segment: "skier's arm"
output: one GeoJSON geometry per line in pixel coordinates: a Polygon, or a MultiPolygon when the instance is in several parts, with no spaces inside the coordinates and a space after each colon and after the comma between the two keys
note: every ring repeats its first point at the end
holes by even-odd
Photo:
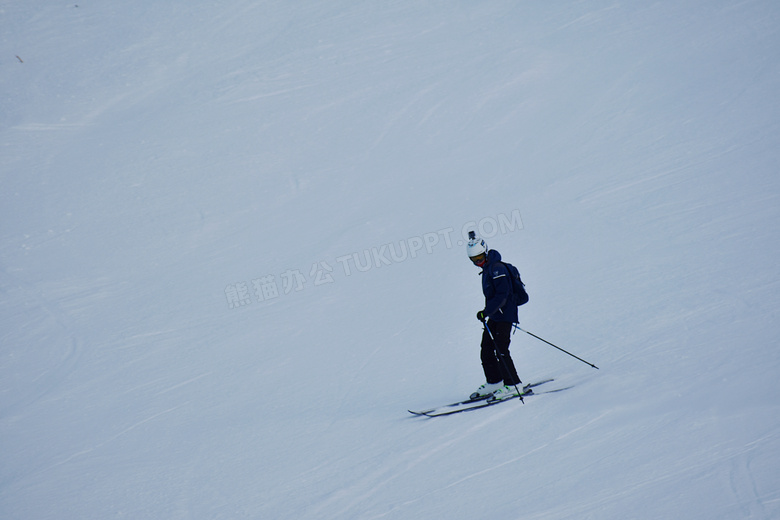
{"type": "Polygon", "coordinates": [[[499,268],[490,274],[494,290],[494,294],[492,298],[488,299],[485,306],[484,313],[487,317],[491,317],[501,308],[505,305],[512,291],[511,282],[509,275],[506,269],[499,268]]]}

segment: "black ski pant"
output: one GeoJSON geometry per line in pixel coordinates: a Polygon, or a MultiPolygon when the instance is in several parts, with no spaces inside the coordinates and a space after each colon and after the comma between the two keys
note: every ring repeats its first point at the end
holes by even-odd
{"type": "Polygon", "coordinates": [[[481,340],[481,360],[487,383],[497,383],[503,380],[505,385],[517,385],[521,383],[510,355],[509,346],[511,339],[512,323],[488,320],[481,340]],[[489,334],[488,329],[493,336],[489,334]]]}

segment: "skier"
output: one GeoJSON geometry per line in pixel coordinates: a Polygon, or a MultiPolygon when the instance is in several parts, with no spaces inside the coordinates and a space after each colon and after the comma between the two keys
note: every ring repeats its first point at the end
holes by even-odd
{"type": "Polygon", "coordinates": [[[482,287],[485,298],[485,308],[477,313],[477,318],[485,324],[481,342],[481,360],[486,380],[470,397],[473,399],[490,395],[489,399],[503,399],[523,392],[522,384],[510,355],[509,348],[513,324],[518,322],[517,306],[513,298],[512,285],[509,272],[498,251],[488,249],[486,242],[476,236],[475,232],[470,231],[467,247],[467,253],[472,262],[482,269],[482,287]]]}

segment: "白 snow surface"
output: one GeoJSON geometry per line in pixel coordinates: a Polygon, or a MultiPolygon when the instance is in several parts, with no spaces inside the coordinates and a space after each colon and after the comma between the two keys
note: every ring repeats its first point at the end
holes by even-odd
{"type": "Polygon", "coordinates": [[[780,518],[780,312],[780,97],[780,9],[775,1],[547,2],[155,1],[71,3],[31,0],[0,3],[0,517],[11,519],[351,519],[780,518]],[[483,303],[477,271],[465,258],[462,235],[471,225],[521,271],[532,299],[520,312],[522,326],[600,366],[595,370],[520,332],[513,337],[513,354],[525,382],[553,376],[572,390],[434,421],[410,417],[407,412],[467,397],[483,380],[477,351],[482,329],[473,316],[483,303]]]}

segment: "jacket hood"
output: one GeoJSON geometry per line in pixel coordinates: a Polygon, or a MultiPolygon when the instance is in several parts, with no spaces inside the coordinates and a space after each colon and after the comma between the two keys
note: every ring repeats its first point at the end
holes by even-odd
{"type": "Polygon", "coordinates": [[[492,249],[488,251],[487,258],[487,264],[485,265],[492,265],[493,263],[500,262],[502,258],[500,253],[496,250],[492,249]]]}

